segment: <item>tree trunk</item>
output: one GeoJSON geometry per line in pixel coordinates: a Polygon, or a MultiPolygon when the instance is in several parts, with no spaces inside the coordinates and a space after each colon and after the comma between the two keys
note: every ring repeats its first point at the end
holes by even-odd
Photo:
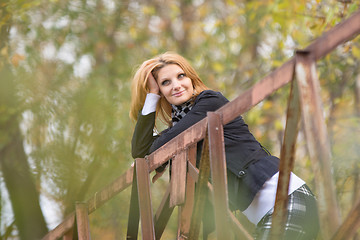
{"type": "Polygon", "coordinates": [[[22,137],[17,125],[17,128],[7,145],[3,147],[0,153],[0,163],[6,187],[9,193],[16,224],[19,232],[20,238],[25,240],[40,239],[45,235],[48,230],[39,204],[39,197],[29,170],[29,167],[22,143],[23,143],[22,137]]]}
{"type": "Polygon", "coordinates": [[[20,239],[29,240],[41,239],[48,230],[46,224],[39,202],[39,195],[36,189],[30,170],[26,155],[24,151],[22,134],[20,133],[19,120],[21,115],[15,89],[15,78],[12,73],[8,64],[10,53],[8,43],[9,32],[11,25],[11,14],[6,7],[8,2],[0,0],[0,12],[6,21],[0,27],[0,49],[3,53],[0,57],[0,74],[1,78],[0,85],[0,166],[6,187],[8,191],[20,239]]]}

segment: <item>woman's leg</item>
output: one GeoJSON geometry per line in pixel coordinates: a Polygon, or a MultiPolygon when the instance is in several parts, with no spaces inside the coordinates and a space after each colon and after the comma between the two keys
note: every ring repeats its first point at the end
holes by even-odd
{"type": "MultiPolygon", "coordinates": [[[[319,222],[318,218],[316,200],[313,194],[309,188],[305,185],[304,185],[289,195],[288,210],[288,215],[287,215],[283,239],[290,240],[307,240],[316,239],[317,234],[319,229],[319,222]]],[[[262,219],[257,226],[255,235],[255,239],[262,240],[269,239],[271,228],[273,209],[271,209],[262,219]]]]}

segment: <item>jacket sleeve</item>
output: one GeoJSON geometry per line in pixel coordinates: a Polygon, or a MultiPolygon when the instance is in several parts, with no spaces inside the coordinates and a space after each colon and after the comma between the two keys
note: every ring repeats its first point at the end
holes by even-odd
{"type": "Polygon", "coordinates": [[[228,101],[221,93],[209,90],[206,90],[199,94],[195,101],[194,105],[190,112],[187,113],[185,117],[180,120],[176,125],[171,128],[166,132],[161,133],[157,140],[156,138],[150,148],[150,153],[156,150],[176,136],[188,128],[201,120],[207,116],[207,112],[211,111],[215,111],[219,108],[227,103],[228,101]]]}
{"type": "Polygon", "coordinates": [[[143,115],[142,116],[141,111],[138,116],[138,120],[136,124],[132,139],[131,145],[132,149],[132,157],[135,158],[144,158],[149,152],[149,150],[155,138],[153,135],[153,130],[155,123],[155,112],[151,113],[147,115],[143,115]]]}

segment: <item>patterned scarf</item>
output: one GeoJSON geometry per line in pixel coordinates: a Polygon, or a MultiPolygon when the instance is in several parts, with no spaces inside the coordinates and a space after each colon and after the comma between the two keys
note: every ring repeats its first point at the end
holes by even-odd
{"type": "Polygon", "coordinates": [[[177,105],[172,105],[172,114],[171,112],[172,122],[173,126],[179,122],[192,108],[193,106],[193,99],[190,99],[190,100],[180,105],[176,106],[177,105]]]}

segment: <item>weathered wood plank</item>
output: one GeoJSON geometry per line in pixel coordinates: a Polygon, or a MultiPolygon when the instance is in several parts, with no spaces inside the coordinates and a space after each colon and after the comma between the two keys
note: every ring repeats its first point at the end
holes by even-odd
{"type": "Polygon", "coordinates": [[[285,220],[286,219],[288,202],[288,192],[290,180],[290,174],[293,169],[295,160],[296,142],[299,129],[300,115],[301,112],[300,107],[299,95],[296,81],[293,80],[291,86],[287,113],[287,117],[280,157],[279,176],[275,203],[273,216],[272,227],[272,231],[271,238],[274,240],[280,239],[283,233],[285,220]]]}
{"type": "Polygon", "coordinates": [[[336,199],[334,181],[332,177],[331,162],[331,156],[330,145],[325,121],[323,115],[323,108],[320,96],[320,84],[317,78],[314,56],[309,52],[299,50],[296,54],[296,78],[298,85],[302,114],[307,145],[314,174],[317,192],[321,232],[324,239],[329,239],[340,225],[340,214],[336,199]]]}
{"type": "Polygon", "coordinates": [[[228,212],[229,208],[228,203],[227,178],[226,165],[225,152],[224,137],[223,126],[221,122],[221,118],[220,114],[213,112],[207,112],[208,122],[209,146],[210,156],[211,176],[213,188],[213,196],[215,219],[216,231],[217,239],[231,239],[232,234],[228,229],[229,219],[228,212]]]}
{"type": "Polygon", "coordinates": [[[87,240],[91,239],[90,234],[89,218],[88,213],[88,207],[86,203],[78,202],[77,202],[75,207],[76,217],[77,228],[78,238],[80,240],[87,240]]]}
{"type": "MultiPolygon", "coordinates": [[[[191,219],[194,203],[195,184],[195,180],[194,179],[190,177],[189,173],[187,173],[186,186],[186,197],[184,205],[179,207],[180,208],[179,212],[178,237],[179,240],[183,239],[187,239],[189,235],[191,219]]],[[[187,152],[187,156],[188,162],[194,165],[196,165],[196,157],[197,145],[195,144],[189,148],[187,152]]]]}
{"type": "Polygon", "coordinates": [[[172,162],[171,177],[170,183],[171,187],[170,192],[170,207],[172,207],[183,204],[185,201],[186,179],[186,151],[181,151],[176,155],[172,158],[172,162]]]}
{"type": "Polygon", "coordinates": [[[138,158],[135,162],[136,168],[137,185],[139,201],[140,217],[141,221],[142,239],[155,239],[155,233],[153,221],[153,217],[151,200],[150,183],[150,179],[148,167],[146,160],[142,158],[138,158]]]}

